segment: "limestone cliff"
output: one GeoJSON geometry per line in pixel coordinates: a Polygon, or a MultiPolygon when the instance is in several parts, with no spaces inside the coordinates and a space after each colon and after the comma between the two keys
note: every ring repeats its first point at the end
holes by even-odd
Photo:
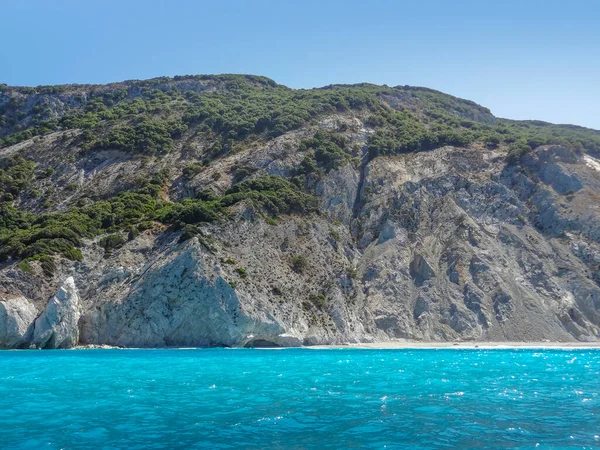
{"type": "Polygon", "coordinates": [[[69,348],[78,344],[79,331],[78,330],[80,316],[79,305],[79,298],[73,277],[68,277],[55,296],[50,299],[44,311],[35,321],[32,343],[34,347],[47,349],[64,348],[69,348]]]}
{"type": "MultiPolygon", "coordinates": [[[[190,192],[224,192],[239,181],[242,166],[245,180],[262,175],[294,176],[308,151],[299,143],[320,129],[343,133],[355,153],[318,177],[309,178],[307,188],[318,200],[318,210],[303,214],[282,214],[271,220],[250,200],[229,207],[227,220],[198,222],[195,236],[184,240],[181,230],[156,223],[133,235],[118,231],[123,238],[115,248],[107,248],[104,233],[82,239],[80,261],[55,255],[51,272],[41,258],[29,260],[27,267],[12,258],[0,264],[0,348],[66,348],[81,344],[104,344],[130,347],[304,345],[408,339],[432,341],[486,340],[499,341],[594,341],[600,339],[600,162],[593,152],[580,151],[561,145],[539,145],[522,157],[518,165],[507,163],[508,145],[487,146],[477,141],[464,145],[444,145],[422,151],[369,157],[367,150],[374,127],[362,112],[325,113],[314,122],[272,138],[254,141],[216,158],[195,173],[182,176],[182,171],[212,144],[192,135],[161,157],[141,159],[113,150],[81,151],[77,143],[63,145],[62,130],[0,149],[0,158],[18,154],[56,171],[55,212],[68,211],[68,205],[85,197],[105,198],[140,175],[148,176],[166,167],[171,169],[165,201],[187,198],[190,192]]],[[[36,212],[37,199],[22,195],[19,205],[36,212]]],[[[38,190],[48,189],[48,179],[35,181],[38,190]]],[[[492,118],[479,110],[475,119],[490,122],[492,118]]]]}

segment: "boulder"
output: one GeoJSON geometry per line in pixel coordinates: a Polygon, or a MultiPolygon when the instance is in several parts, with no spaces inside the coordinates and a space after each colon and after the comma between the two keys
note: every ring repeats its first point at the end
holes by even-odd
{"type": "Polygon", "coordinates": [[[33,324],[37,315],[35,307],[23,296],[15,297],[0,301],[0,348],[10,349],[27,347],[31,338],[33,328],[33,324]]]}
{"type": "Polygon", "coordinates": [[[64,348],[69,348],[78,344],[79,333],[78,328],[78,324],[80,316],[79,297],[74,281],[73,277],[68,277],[57,293],[48,303],[45,311],[39,316],[35,322],[33,341],[33,345],[39,348],[51,349],[64,348]]]}

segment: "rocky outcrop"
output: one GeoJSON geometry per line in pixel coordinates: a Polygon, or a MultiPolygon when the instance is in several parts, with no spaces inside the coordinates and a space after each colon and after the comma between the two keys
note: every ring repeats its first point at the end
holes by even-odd
{"type": "Polygon", "coordinates": [[[362,198],[363,235],[361,241],[366,246],[361,261],[367,290],[365,303],[375,311],[377,326],[391,337],[427,340],[469,339],[482,340],[597,340],[600,335],[599,321],[600,303],[595,300],[600,292],[597,284],[588,278],[598,263],[594,256],[599,242],[594,230],[599,211],[578,202],[585,197],[591,206],[597,202],[593,197],[600,187],[598,173],[573,153],[562,148],[541,148],[531,154],[522,170],[507,169],[500,152],[456,149],[449,147],[425,153],[378,159],[370,162],[365,183],[367,195],[362,198]],[[560,170],[564,177],[545,180],[542,174],[560,170]],[[578,191],[568,191],[578,183],[582,184],[578,191]],[[571,252],[570,246],[577,248],[579,256],[571,252]]]}
{"type": "MultiPolygon", "coordinates": [[[[196,239],[184,252],[175,251],[164,256],[143,274],[121,301],[103,303],[84,320],[82,341],[86,343],[105,343],[111,345],[138,347],[239,345],[243,343],[251,328],[257,329],[234,290],[213,267],[207,266],[202,256],[202,250],[196,239]]],[[[281,331],[275,321],[265,320],[263,334],[270,336],[281,331]]]]}
{"type": "MultiPolygon", "coordinates": [[[[338,286],[330,286],[327,295],[307,292],[306,280],[311,274],[323,277],[323,271],[333,269],[316,265],[321,258],[332,259],[337,251],[328,243],[327,224],[321,224],[325,230],[304,230],[309,235],[297,242],[290,239],[297,227],[293,223],[279,229],[256,220],[253,227],[248,227],[248,222],[241,220],[226,228],[212,230],[227,240],[232,257],[218,258],[196,238],[173,247],[156,257],[139,275],[123,279],[118,288],[120,293],[113,293],[110,286],[85,309],[81,322],[81,344],[104,344],[133,347],[194,346],[253,346],[262,345],[293,346],[324,343],[369,340],[358,313],[347,305],[346,298],[338,286]],[[293,272],[289,260],[292,249],[307,256],[307,266],[301,274],[293,272]],[[248,247],[240,243],[258,240],[260,235],[264,245],[248,247]],[[240,276],[238,269],[247,267],[249,275],[240,276]],[[315,246],[312,255],[306,247],[300,251],[301,245],[315,246]],[[288,246],[281,249],[281,243],[286,241],[288,246]]],[[[335,280],[336,273],[326,277],[335,280]]],[[[351,290],[349,283],[346,292],[351,290]]]]}
{"type": "Polygon", "coordinates": [[[427,280],[431,279],[435,276],[435,272],[431,264],[427,261],[425,257],[419,254],[415,254],[411,262],[410,267],[410,271],[411,275],[417,284],[421,285],[427,280]]]}
{"type": "MultiPolygon", "coordinates": [[[[227,221],[198,225],[199,236],[181,243],[179,233],[155,223],[108,254],[98,243],[99,237],[84,242],[82,262],[56,258],[56,273],[49,279],[33,261],[27,274],[10,262],[0,268],[0,347],[66,348],[79,344],[136,347],[192,346],[287,346],[410,339],[432,341],[464,340],[521,341],[597,341],[600,337],[600,162],[590,154],[580,154],[560,146],[542,146],[525,156],[518,167],[505,164],[507,148],[489,149],[476,145],[467,148],[445,147],[422,152],[360,160],[370,131],[360,117],[334,117],[316,126],[334,130],[338,123],[350,123],[348,138],[356,148],[356,158],[314,178],[309,188],[319,198],[320,214],[282,215],[267,222],[258,210],[247,204],[232,207],[227,221]]],[[[223,192],[230,186],[232,169],[241,163],[254,168],[251,172],[290,175],[303,158],[297,143],[316,130],[289,132],[263,145],[221,156],[192,179],[178,177],[169,195],[187,195],[207,188],[223,192]]],[[[122,174],[143,172],[149,162],[108,152],[95,154],[84,174],[75,169],[69,181],[79,180],[96,197],[108,196],[118,184],[132,182],[122,174]]],[[[175,149],[161,159],[166,168],[187,163],[189,149],[175,149]]]]}
{"type": "Polygon", "coordinates": [[[35,307],[23,296],[4,299],[0,302],[0,348],[11,349],[28,347],[30,343],[33,332],[33,323],[37,315],[35,307]]]}
{"type": "Polygon", "coordinates": [[[35,324],[32,343],[37,348],[49,349],[68,348],[72,347],[78,344],[79,340],[79,333],[78,329],[79,325],[80,311],[79,297],[73,277],[68,277],[55,296],[51,298],[46,307],[45,311],[35,320],[35,324]]]}

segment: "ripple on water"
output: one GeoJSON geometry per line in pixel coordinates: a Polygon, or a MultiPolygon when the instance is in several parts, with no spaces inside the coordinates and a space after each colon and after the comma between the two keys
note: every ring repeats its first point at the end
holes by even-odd
{"type": "Polygon", "coordinates": [[[355,349],[321,350],[283,349],[275,352],[247,349],[233,352],[225,349],[179,349],[175,350],[83,350],[76,352],[0,352],[0,415],[1,419],[0,448],[236,448],[483,448],[585,447],[598,448],[600,351],[530,350],[393,350],[355,349]]]}

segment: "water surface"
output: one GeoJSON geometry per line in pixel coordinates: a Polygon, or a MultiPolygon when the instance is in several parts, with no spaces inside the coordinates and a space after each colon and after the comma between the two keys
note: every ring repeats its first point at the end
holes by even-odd
{"type": "Polygon", "coordinates": [[[523,448],[600,448],[600,350],[527,350],[442,349],[438,350],[310,349],[263,350],[253,349],[0,351],[0,448],[62,449],[97,448],[408,448],[412,449],[523,448]]]}

